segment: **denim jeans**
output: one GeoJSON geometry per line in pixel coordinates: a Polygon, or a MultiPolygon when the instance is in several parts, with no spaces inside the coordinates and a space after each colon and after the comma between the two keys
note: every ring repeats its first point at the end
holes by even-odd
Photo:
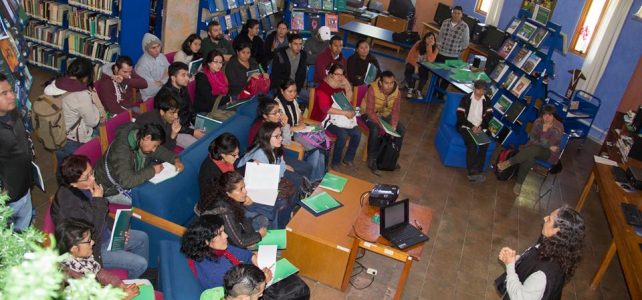
{"type": "Polygon", "coordinates": [[[129,239],[125,246],[125,250],[107,251],[109,240],[103,242],[101,246],[103,268],[111,269],[126,269],[128,272],[128,278],[133,279],[138,278],[144,273],[148,266],[149,248],[149,240],[148,236],[145,232],[136,230],[129,230],[129,239]]]}
{"type": "Polygon", "coordinates": [[[305,176],[306,178],[310,179],[313,169],[313,165],[312,165],[306,161],[302,161],[295,157],[288,156],[286,155],[285,157],[285,161],[287,165],[291,166],[297,174],[301,176],[305,176]]]}
{"type": "Polygon", "coordinates": [[[336,136],[334,148],[334,152],[332,160],[332,165],[338,165],[341,161],[344,146],[349,136],[350,140],[343,161],[347,162],[351,162],[353,161],[360,142],[361,134],[359,130],[358,125],[350,129],[342,128],[336,126],[332,124],[326,128],[329,132],[336,136]]]}
{"type": "Polygon", "coordinates": [[[13,211],[12,215],[11,220],[14,226],[14,231],[21,231],[25,229],[30,225],[32,217],[32,205],[30,189],[23,197],[16,201],[8,204],[13,211]]]}
{"type": "Polygon", "coordinates": [[[320,149],[315,149],[310,151],[306,151],[304,156],[304,160],[312,166],[312,170],[309,179],[312,182],[318,181],[322,179],[326,172],[326,158],[320,149]]]}
{"type": "Polygon", "coordinates": [[[271,228],[272,222],[275,219],[274,208],[273,206],[266,205],[258,203],[253,203],[249,206],[245,207],[245,217],[252,220],[252,225],[254,230],[258,231],[261,227],[271,228]]]}

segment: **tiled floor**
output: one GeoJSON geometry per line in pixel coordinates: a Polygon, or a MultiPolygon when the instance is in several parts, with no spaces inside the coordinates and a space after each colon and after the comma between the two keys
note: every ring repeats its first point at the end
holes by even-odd
{"type": "MultiPolygon", "coordinates": [[[[512,192],[513,182],[498,182],[490,171],[486,171],[487,183],[475,186],[468,183],[463,169],[450,168],[442,165],[434,146],[434,138],[441,110],[441,104],[414,104],[404,100],[402,106],[402,122],[408,127],[400,160],[402,168],[394,172],[385,172],[379,178],[368,171],[364,163],[358,162],[353,170],[339,170],[375,182],[398,184],[401,188],[402,196],[433,208],[433,218],[427,243],[421,260],[413,264],[403,295],[403,299],[499,299],[493,285],[494,279],[504,271],[497,258],[498,250],[505,245],[522,252],[537,239],[541,229],[542,218],[552,210],[564,204],[574,206],[592,165],[592,156],[600,147],[589,140],[580,151],[580,141],[571,141],[563,158],[564,170],[559,175],[551,197],[540,202],[536,202],[541,177],[532,173],[526,180],[521,197],[515,197],[512,192]]],[[[582,213],[587,223],[587,234],[584,257],[574,277],[564,290],[563,299],[630,299],[617,257],[611,264],[598,289],[592,291],[588,285],[611,239],[610,232],[597,195],[592,192],[582,213]]],[[[369,253],[359,260],[367,267],[378,269],[378,274],[370,286],[361,290],[352,286],[344,293],[308,279],[313,299],[391,299],[403,265],[384,257],[369,253]]],[[[56,184],[51,171],[52,155],[37,145],[38,161],[45,172],[49,196],[55,191],[56,184]]],[[[33,196],[38,215],[36,225],[41,226],[47,195],[35,190],[33,196]]],[[[41,85],[50,75],[34,69],[34,87],[31,94],[33,99],[43,92],[41,85]]],[[[387,59],[380,59],[383,69],[392,69],[399,78],[403,77],[403,65],[387,59]]],[[[364,288],[371,280],[365,273],[356,277],[355,286],[364,288]]]]}

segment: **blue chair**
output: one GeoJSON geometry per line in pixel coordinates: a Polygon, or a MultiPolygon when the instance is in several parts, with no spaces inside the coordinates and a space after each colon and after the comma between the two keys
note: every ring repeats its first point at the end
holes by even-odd
{"type": "MultiPolygon", "coordinates": [[[[343,57],[347,60],[347,59],[355,53],[355,48],[352,48],[344,47],[342,50],[343,57]]],[[[343,67],[348,67],[346,66],[345,66],[343,67]]]]}
{"type": "Polygon", "coordinates": [[[180,241],[162,240],[160,244],[159,284],[165,300],[181,300],[185,299],[190,300],[196,300],[200,299],[200,294],[204,290],[192,272],[188,264],[187,258],[180,252],[180,241]]]}
{"type": "MultiPolygon", "coordinates": [[[[551,171],[555,165],[545,160],[535,160],[535,169],[540,171],[539,173],[544,176],[544,178],[541,183],[539,191],[539,197],[538,202],[547,195],[549,195],[549,200],[553,188],[555,184],[558,172],[552,174],[551,171]],[[553,175],[552,183],[548,186],[547,190],[543,193],[542,192],[543,187],[544,187],[549,174],[553,175]]],[[[560,160],[567,145],[569,140],[570,134],[564,133],[561,138],[560,145],[560,152],[558,160],[560,160]]]]}
{"type": "MultiPolygon", "coordinates": [[[[442,163],[446,166],[466,168],[466,147],[462,138],[456,127],[457,118],[456,113],[457,108],[464,94],[458,93],[448,93],[447,100],[443,107],[438,129],[435,139],[435,144],[442,163]]],[[[484,171],[488,167],[490,159],[495,149],[495,143],[492,141],[488,148],[484,165],[484,171]]]]}
{"type": "Polygon", "coordinates": [[[315,67],[314,65],[310,65],[307,67],[306,80],[306,87],[309,88],[313,87],[315,86],[314,79],[315,67]]]}

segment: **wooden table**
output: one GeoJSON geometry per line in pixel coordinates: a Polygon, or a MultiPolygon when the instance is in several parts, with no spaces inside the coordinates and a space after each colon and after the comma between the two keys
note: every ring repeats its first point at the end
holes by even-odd
{"type": "MultiPolygon", "coordinates": [[[[372,216],[377,212],[379,212],[379,208],[365,204],[361,209],[358,217],[354,224],[354,229],[350,232],[354,238],[349,261],[343,281],[342,289],[345,290],[349,284],[351,272],[356,259],[359,247],[399,261],[404,263],[404,264],[393,300],[400,299],[411,267],[414,260],[420,260],[425,243],[421,243],[404,250],[393,247],[389,241],[380,235],[380,224],[371,221],[372,216]]],[[[422,232],[427,235],[429,230],[432,218],[432,209],[418,204],[410,203],[409,212],[409,222],[419,228],[420,226],[422,232]]]]}
{"type": "Polygon", "coordinates": [[[360,210],[360,196],[373,188],[374,184],[351,176],[332,171],[331,173],[348,178],[344,191],[339,193],[319,188],[314,193],[326,191],[345,206],[317,217],[316,217],[303,208],[299,210],[286,227],[288,246],[283,252],[283,256],[299,268],[302,275],[341,290],[346,271],[350,275],[351,270],[346,270],[349,260],[354,239],[349,235],[360,210]]]}
{"type": "MultiPolygon", "coordinates": [[[[620,205],[622,202],[633,203],[639,206],[642,204],[642,192],[628,193],[624,191],[615,183],[614,178],[611,172],[611,166],[596,163],[586,183],[576,206],[576,210],[581,210],[590,191],[595,182],[598,186],[600,199],[613,237],[609,247],[602,260],[590,284],[591,288],[596,288],[600,282],[615,254],[617,252],[627,285],[632,299],[642,299],[642,251],[639,246],[642,242],[642,238],[636,235],[632,227],[627,224],[620,205]]],[[[640,167],[642,163],[638,161],[632,160],[628,164],[640,167]]]]}

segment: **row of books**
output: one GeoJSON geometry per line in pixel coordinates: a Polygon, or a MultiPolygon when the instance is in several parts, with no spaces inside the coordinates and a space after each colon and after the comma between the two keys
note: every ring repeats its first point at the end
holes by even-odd
{"type": "Polygon", "coordinates": [[[56,71],[58,71],[65,66],[68,56],[62,51],[44,47],[40,45],[36,44],[32,44],[29,49],[29,54],[28,59],[30,63],[38,66],[56,71]]]}
{"type": "MultiPolygon", "coordinates": [[[[531,22],[517,18],[514,18],[511,23],[505,31],[510,34],[516,33],[515,34],[518,38],[531,44],[537,49],[548,36],[549,34],[548,28],[540,26],[531,22]]],[[[504,48],[504,45],[508,45],[505,40],[504,44],[500,50],[504,48]]]]}
{"type": "Polygon", "coordinates": [[[120,23],[120,19],[107,16],[88,10],[74,10],[69,13],[69,28],[75,31],[79,31],[83,33],[88,34],[92,37],[96,37],[102,39],[110,40],[118,38],[119,27],[120,23]]]}
{"type": "Polygon", "coordinates": [[[332,11],[330,10],[346,11],[346,0],[292,0],[291,3],[293,8],[302,8],[316,10],[325,10],[332,11]]]}
{"type": "Polygon", "coordinates": [[[26,14],[34,18],[42,20],[46,20],[50,23],[55,25],[62,26],[64,19],[71,7],[67,4],[50,1],[28,0],[22,0],[22,4],[25,9],[26,14]]]}
{"type": "Polygon", "coordinates": [[[60,27],[52,26],[47,25],[41,21],[35,20],[30,20],[25,28],[24,33],[25,38],[28,40],[47,45],[47,46],[63,50],[65,45],[65,41],[68,39],[69,30],[60,27]]]}
{"type": "MultiPolygon", "coordinates": [[[[500,78],[497,82],[502,89],[508,90],[512,94],[519,98],[526,93],[524,92],[529,88],[531,84],[531,79],[525,74],[520,75],[516,72],[508,70],[506,76],[502,79],[500,78]]],[[[508,69],[508,65],[503,68],[508,69]]]]}
{"type": "Polygon", "coordinates": [[[497,114],[497,115],[505,117],[508,122],[513,123],[517,122],[524,111],[526,106],[521,100],[512,101],[509,97],[503,94],[498,98],[493,107],[497,114]]]}
{"type": "Polygon", "coordinates": [[[259,11],[260,11],[262,16],[264,16],[278,12],[278,6],[276,0],[216,0],[208,0],[208,7],[210,12],[214,12],[230,10],[243,7],[241,6],[256,6],[259,11]]]}
{"type": "Polygon", "coordinates": [[[520,47],[519,45],[515,45],[511,47],[508,53],[500,53],[500,57],[504,58],[508,60],[517,67],[522,69],[525,73],[529,74],[533,74],[534,70],[542,60],[542,58],[539,53],[528,49],[528,47],[520,47]],[[514,52],[515,54],[511,56],[514,52]]]}
{"type": "Polygon", "coordinates": [[[290,26],[291,30],[298,30],[313,31],[317,29],[322,26],[328,26],[332,32],[338,32],[338,15],[334,14],[307,14],[302,11],[292,11],[291,16],[291,22],[290,26]],[[322,18],[326,22],[321,23],[322,18]]]}
{"type": "Polygon", "coordinates": [[[83,8],[111,15],[114,11],[115,8],[116,12],[120,6],[120,0],[116,0],[119,2],[114,7],[115,0],[69,0],[68,3],[69,5],[83,8]]]}
{"type": "Polygon", "coordinates": [[[116,43],[94,38],[84,35],[74,33],[70,33],[68,39],[68,45],[69,53],[74,55],[96,60],[103,63],[113,61],[120,52],[120,46],[116,43]]]}

